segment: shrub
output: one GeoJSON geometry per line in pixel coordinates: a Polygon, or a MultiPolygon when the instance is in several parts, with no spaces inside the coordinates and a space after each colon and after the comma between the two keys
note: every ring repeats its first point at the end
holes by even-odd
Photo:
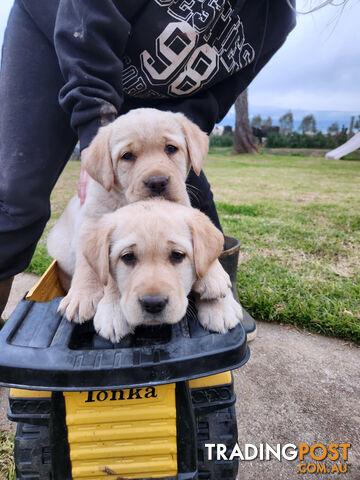
{"type": "Polygon", "coordinates": [[[324,135],[321,131],[313,135],[302,134],[295,132],[291,132],[290,134],[286,135],[274,132],[268,134],[266,141],[266,147],[271,148],[302,148],[325,149],[333,149],[344,143],[347,139],[346,134],[330,135],[324,135]]]}
{"type": "Polygon", "coordinates": [[[213,147],[232,147],[233,145],[233,139],[232,135],[228,134],[227,135],[217,136],[210,136],[210,148],[213,147]]]}

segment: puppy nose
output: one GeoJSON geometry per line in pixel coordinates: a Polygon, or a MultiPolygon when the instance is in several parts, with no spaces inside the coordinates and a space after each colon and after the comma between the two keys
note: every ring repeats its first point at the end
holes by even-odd
{"type": "Polygon", "coordinates": [[[167,177],[158,175],[160,176],[155,176],[149,177],[145,183],[146,186],[149,190],[152,195],[160,195],[165,192],[166,189],[169,182],[168,178],[167,177]]]}
{"type": "Polygon", "coordinates": [[[164,310],[165,307],[168,302],[168,297],[159,294],[156,294],[152,295],[145,295],[139,299],[141,306],[146,312],[154,314],[159,313],[164,310]]]}

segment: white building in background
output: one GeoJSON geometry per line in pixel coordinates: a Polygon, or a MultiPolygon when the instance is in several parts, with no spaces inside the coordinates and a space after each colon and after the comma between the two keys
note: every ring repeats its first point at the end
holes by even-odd
{"type": "Polygon", "coordinates": [[[212,129],[211,135],[215,136],[219,136],[223,135],[224,130],[224,126],[218,125],[216,125],[213,130],[212,129]]]}

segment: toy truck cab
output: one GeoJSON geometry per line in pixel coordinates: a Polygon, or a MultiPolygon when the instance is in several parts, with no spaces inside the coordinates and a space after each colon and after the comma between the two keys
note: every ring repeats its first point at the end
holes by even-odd
{"type": "Polygon", "coordinates": [[[61,297],[64,293],[57,278],[55,261],[38,283],[20,303],[0,333],[0,385],[11,387],[8,416],[12,420],[18,422],[15,444],[17,480],[99,480],[104,478],[131,479],[230,480],[236,478],[238,462],[208,461],[206,453],[205,443],[224,443],[230,451],[237,440],[235,400],[231,370],[241,366],[248,360],[249,352],[243,327],[239,325],[225,335],[205,331],[190,312],[178,324],[155,327],[138,327],[134,335],[129,335],[116,345],[96,335],[91,322],[80,325],[70,323],[56,311],[61,297]]]}

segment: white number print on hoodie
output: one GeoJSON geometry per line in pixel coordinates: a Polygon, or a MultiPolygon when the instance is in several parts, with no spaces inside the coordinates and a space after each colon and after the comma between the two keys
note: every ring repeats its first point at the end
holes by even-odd
{"type": "MultiPolygon", "coordinates": [[[[255,50],[246,40],[243,22],[231,5],[228,0],[153,0],[157,5],[166,10],[162,31],[156,37],[152,46],[139,52],[139,57],[135,58],[131,54],[131,46],[124,59],[123,88],[125,93],[130,96],[143,98],[154,97],[162,98],[192,95],[199,90],[230,76],[253,62],[255,57],[255,50]]],[[[134,39],[135,45],[139,41],[134,39]]]]}

